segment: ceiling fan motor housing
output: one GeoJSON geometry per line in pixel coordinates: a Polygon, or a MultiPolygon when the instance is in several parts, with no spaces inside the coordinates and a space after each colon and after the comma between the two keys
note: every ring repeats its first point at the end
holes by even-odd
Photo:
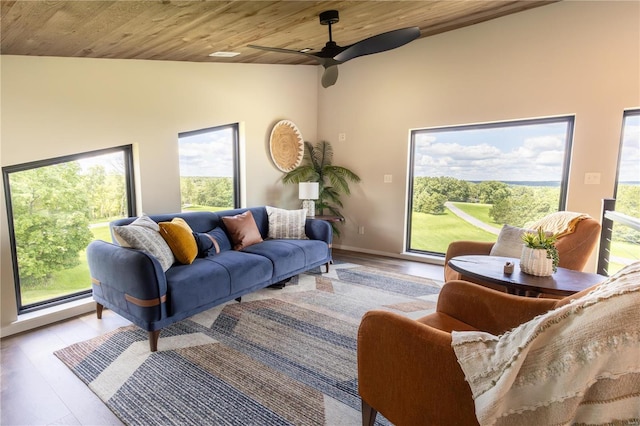
{"type": "Polygon", "coordinates": [[[339,22],[339,12],[336,10],[330,10],[319,13],[319,17],[320,23],[323,25],[330,25],[339,22]]]}
{"type": "Polygon", "coordinates": [[[421,32],[417,26],[390,31],[373,36],[344,47],[339,46],[332,38],[332,24],[339,22],[339,12],[335,10],[327,10],[319,14],[320,24],[328,26],[329,40],[319,52],[311,53],[296,50],[249,45],[249,47],[281,53],[289,53],[301,55],[311,58],[324,67],[324,71],[321,82],[324,88],[334,85],[338,77],[338,65],[355,58],[385,51],[399,47],[419,37],[421,32]]]}

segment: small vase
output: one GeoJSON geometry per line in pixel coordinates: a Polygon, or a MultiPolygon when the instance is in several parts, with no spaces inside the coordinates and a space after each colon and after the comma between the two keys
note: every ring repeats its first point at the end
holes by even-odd
{"type": "Polygon", "coordinates": [[[553,272],[553,259],[547,258],[547,251],[544,249],[534,249],[529,247],[523,246],[520,262],[520,268],[522,272],[532,275],[539,276],[551,276],[553,272]]]}

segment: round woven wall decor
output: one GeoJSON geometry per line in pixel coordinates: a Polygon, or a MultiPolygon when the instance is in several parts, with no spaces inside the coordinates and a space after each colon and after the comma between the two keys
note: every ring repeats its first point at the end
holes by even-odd
{"type": "Polygon", "coordinates": [[[281,120],[276,124],[272,130],[270,138],[270,153],[273,161],[279,170],[284,172],[288,172],[299,166],[302,160],[304,153],[304,142],[301,133],[293,122],[286,120],[281,120]]]}

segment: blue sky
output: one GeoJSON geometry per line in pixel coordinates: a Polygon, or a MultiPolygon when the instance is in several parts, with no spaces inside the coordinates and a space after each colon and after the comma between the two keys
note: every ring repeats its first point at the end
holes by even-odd
{"type": "Polygon", "coordinates": [[[232,138],[232,128],[221,129],[189,136],[184,136],[179,138],[179,153],[180,175],[182,176],[205,177],[233,177],[232,138]]]}
{"type": "Polygon", "coordinates": [[[416,145],[414,163],[414,176],[449,176],[464,180],[543,181],[560,181],[563,167],[567,123],[561,122],[554,122],[503,127],[473,128],[458,130],[435,129],[417,132],[415,137],[416,145]]]}
{"type": "Polygon", "coordinates": [[[621,161],[618,180],[622,182],[629,181],[640,182],[640,115],[626,116],[624,129],[621,161]]]}

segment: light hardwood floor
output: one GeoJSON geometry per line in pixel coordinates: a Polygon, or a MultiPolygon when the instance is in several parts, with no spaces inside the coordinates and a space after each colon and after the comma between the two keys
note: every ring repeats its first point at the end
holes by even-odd
{"type": "MultiPolygon", "coordinates": [[[[89,339],[130,323],[111,311],[105,310],[102,320],[97,320],[95,313],[88,314],[38,329],[2,339],[0,347],[0,378],[1,384],[0,407],[0,424],[4,426],[23,425],[121,425],[120,420],[102,403],[100,399],[54,356],[53,352],[75,343],[89,339]]],[[[427,277],[442,280],[442,267],[423,263],[339,250],[334,250],[334,259],[402,273],[427,277]]]]}

